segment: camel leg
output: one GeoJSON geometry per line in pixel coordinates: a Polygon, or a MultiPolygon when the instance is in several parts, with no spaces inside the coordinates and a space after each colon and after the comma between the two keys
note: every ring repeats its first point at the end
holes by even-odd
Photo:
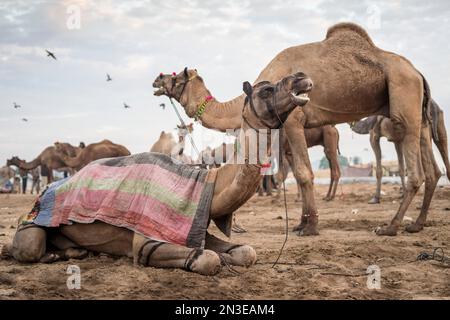
{"type": "Polygon", "coordinates": [[[419,216],[414,224],[411,224],[406,227],[406,231],[414,233],[422,230],[425,224],[427,217],[428,212],[434,192],[441,174],[438,166],[435,160],[432,148],[431,133],[429,127],[422,127],[421,134],[420,145],[422,160],[422,164],[424,169],[425,175],[425,188],[423,201],[421,211],[419,216]]]}
{"type": "Polygon", "coordinates": [[[314,196],[314,188],[313,181],[314,177],[309,158],[307,145],[304,130],[304,126],[306,118],[303,112],[300,108],[296,108],[291,114],[285,123],[285,131],[287,135],[292,152],[294,161],[294,165],[292,168],[295,176],[301,187],[301,192],[303,197],[302,208],[302,217],[299,226],[294,229],[299,231],[299,235],[305,236],[310,235],[318,235],[319,233],[317,229],[318,221],[318,214],[314,196]]]}
{"type": "Polygon", "coordinates": [[[450,181],[450,164],[448,154],[448,142],[444,119],[444,115],[442,110],[439,110],[438,116],[437,131],[439,141],[435,141],[435,143],[440,153],[444,163],[446,170],[446,174],[449,181],[450,181]]]}
{"type": "Polygon", "coordinates": [[[339,164],[338,160],[337,147],[333,148],[329,148],[325,147],[325,154],[329,162],[330,170],[330,184],[329,189],[327,195],[324,199],[324,200],[329,201],[333,200],[335,197],[336,192],[340,177],[340,171],[339,164]]]}
{"type": "Polygon", "coordinates": [[[221,271],[221,261],[219,255],[214,251],[206,249],[193,249],[178,245],[166,243],[148,239],[136,233],[133,240],[133,256],[135,264],[160,268],[180,268],[204,275],[214,275],[221,271]]]}
{"type": "Polygon", "coordinates": [[[46,232],[44,228],[39,227],[35,225],[28,225],[26,226],[20,226],[14,236],[12,245],[7,247],[8,253],[10,255],[16,260],[20,262],[28,263],[39,262],[44,256],[46,252],[46,232]]]}
{"type": "Polygon", "coordinates": [[[405,189],[405,168],[403,151],[403,147],[401,142],[394,142],[395,147],[398,159],[399,167],[399,174],[401,179],[402,189],[402,193],[404,193],[405,189]]]}
{"type": "Polygon", "coordinates": [[[381,188],[382,172],[381,158],[380,137],[375,131],[376,130],[371,130],[370,133],[370,140],[371,146],[374,152],[376,160],[376,176],[377,182],[375,195],[373,197],[368,203],[371,204],[376,204],[380,203],[381,188]]]}
{"type": "MultiPolygon", "coordinates": [[[[298,176],[295,175],[294,170],[295,166],[293,156],[292,154],[288,154],[290,155],[285,155],[285,157],[289,166],[292,170],[294,174],[294,176],[296,180],[297,189],[297,193],[296,197],[295,202],[301,202],[302,200],[301,187],[301,183],[298,176]]],[[[285,170],[285,179],[286,179],[288,172],[288,167],[286,167],[285,170]]]]}
{"type": "Polygon", "coordinates": [[[249,267],[253,265],[256,261],[256,252],[251,246],[245,245],[233,244],[222,240],[208,233],[207,232],[206,239],[206,243],[205,248],[213,251],[219,254],[227,263],[231,265],[249,267]]]}
{"type": "Polygon", "coordinates": [[[388,82],[390,110],[390,118],[393,124],[395,136],[403,140],[403,150],[407,166],[408,176],[405,193],[399,208],[395,216],[392,220],[389,226],[377,228],[377,235],[395,236],[406,212],[410,204],[424,180],[424,173],[421,159],[420,150],[423,91],[423,83],[421,78],[405,78],[401,69],[389,71],[389,77],[390,81],[388,82]],[[399,83],[403,84],[400,87],[399,83]]]}

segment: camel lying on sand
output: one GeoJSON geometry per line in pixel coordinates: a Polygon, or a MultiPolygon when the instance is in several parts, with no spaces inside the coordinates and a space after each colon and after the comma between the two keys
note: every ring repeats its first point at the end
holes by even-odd
{"type": "MultiPolygon", "coordinates": [[[[230,101],[226,102],[219,102],[209,94],[199,106],[203,105],[203,112],[196,112],[194,117],[200,120],[202,125],[208,128],[222,131],[239,128],[242,110],[241,105],[242,101],[241,96],[230,101]],[[230,118],[229,126],[225,128],[223,126],[224,118],[230,118]],[[217,110],[224,110],[219,117],[217,114],[217,110]]],[[[324,147],[324,152],[329,163],[330,171],[330,184],[328,192],[323,200],[330,201],[334,199],[341,173],[338,160],[339,144],[339,134],[336,128],[330,124],[322,127],[306,129],[305,134],[308,148],[320,145],[324,147]]],[[[198,96],[202,96],[206,92],[210,93],[203,81],[192,82],[189,92],[184,94],[185,100],[180,102],[179,96],[173,91],[172,87],[175,82],[173,74],[161,74],[154,80],[153,87],[158,88],[154,94],[158,96],[165,95],[172,97],[182,104],[185,109],[190,105],[196,103],[198,96]]],[[[292,168],[294,167],[292,153],[286,135],[282,134],[284,149],[283,148],[284,156],[292,168]]],[[[268,189],[267,195],[271,194],[272,183],[269,174],[265,178],[268,189]]],[[[296,201],[301,201],[301,193],[300,182],[297,181],[298,192],[296,201]]],[[[189,72],[193,73],[195,77],[200,77],[196,70],[186,70],[182,71],[187,74],[189,72]]],[[[286,175],[278,175],[279,178],[286,178],[286,175]]],[[[262,185],[259,190],[263,190],[262,185]]],[[[285,180],[279,180],[278,183],[285,180]]]]}
{"type": "Polygon", "coordinates": [[[48,183],[51,183],[53,180],[53,170],[62,170],[66,168],[69,169],[61,157],[66,156],[74,157],[81,152],[81,148],[73,146],[68,143],[58,143],[64,147],[64,152],[58,152],[54,146],[50,146],[44,149],[33,161],[29,162],[22,160],[16,156],[12,157],[11,159],[7,160],[7,166],[14,165],[21,169],[26,170],[31,170],[41,165],[47,167],[49,170],[48,183]]]}
{"type": "MultiPolygon", "coordinates": [[[[61,258],[83,258],[87,250],[134,258],[134,262],[147,266],[167,268],[182,268],[206,275],[213,275],[220,271],[222,264],[243,266],[248,267],[256,262],[256,251],[248,245],[239,245],[228,243],[213,236],[204,231],[201,246],[193,248],[176,244],[148,239],[128,229],[119,227],[99,221],[87,224],[77,223],[55,227],[48,236],[49,247],[47,247],[47,230],[32,222],[26,225],[20,225],[14,237],[12,245],[5,246],[2,251],[4,256],[10,256],[21,262],[51,262],[61,258]],[[46,251],[52,244],[60,251],[51,253],[46,251]]],[[[301,72],[286,78],[274,85],[264,81],[252,87],[248,82],[244,83],[244,89],[249,101],[244,105],[242,127],[239,139],[242,149],[245,164],[229,164],[216,169],[202,171],[216,176],[211,195],[206,221],[210,218],[228,235],[232,213],[246,202],[254,193],[261,178],[260,172],[262,163],[270,157],[270,149],[266,149],[266,156],[253,164],[249,163],[250,155],[247,134],[250,129],[256,130],[280,127],[297,105],[304,106],[309,100],[305,95],[312,90],[312,81],[301,72]],[[277,101],[275,106],[271,101],[277,101]]],[[[97,170],[99,161],[84,168],[61,186],[91,170],[97,170]]],[[[125,163],[134,156],[104,160],[103,163],[125,163]]],[[[175,171],[181,171],[190,165],[174,165],[179,167],[167,173],[169,181],[175,171]]],[[[95,175],[111,174],[116,177],[110,170],[116,169],[109,167],[104,167],[105,172],[95,171],[95,175]]],[[[110,199],[119,207],[124,199],[117,196],[117,199],[110,199]]],[[[89,185],[82,184],[84,194],[89,191],[89,185]]],[[[158,153],[146,153],[158,157],[167,157],[158,153]]],[[[200,173],[202,169],[192,169],[196,172],[200,173]]],[[[106,211],[115,211],[110,206],[106,211]]],[[[64,216],[70,215],[70,212],[64,212],[64,216]]],[[[147,154],[140,154],[141,159],[147,154]]],[[[35,209],[40,210],[39,205],[35,209]]]]}
{"type": "MultiPolygon", "coordinates": [[[[292,112],[284,128],[292,151],[294,167],[293,172],[301,187],[303,199],[301,220],[298,229],[300,235],[318,235],[318,213],[314,197],[313,174],[307,150],[305,129],[331,124],[336,124],[356,121],[371,115],[382,115],[390,118],[397,136],[403,141],[403,148],[408,174],[408,181],[403,199],[395,216],[389,226],[384,226],[377,229],[377,235],[396,235],[406,211],[421,185],[425,182],[425,192],[421,212],[415,223],[406,227],[407,232],[417,232],[423,229],[432,197],[439,178],[441,174],[432,153],[430,127],[435,124],[431,122],[430,108],[431,96],[429,87],[424,77],[408,60],[401,56],[376,47],[366,31],[359,26],[351,23],[340,23],[330,28],[323,41],[291,47],[278,54],[260,74],[256,81],[277,81],[288,74],[292,74],[300,70],[304,71],[318,84],[311,97],[311,101],[303,108],[298,108],[292,112]]],[[[230,109],[238,110],[245,97],[240,96],[231,101],[219,105],[213,98],[194,69],[178,74],[173,80],[173,89],[171,95],[183,105],[187,115],[202,120],[203,125],[223,130],[237,126],[241,118],[240,112],[236,112],[230,117],[230,109]]],[[[158,88],[155,94],[164,93],[164,88],[158,88]]]]}
{"type": "Polygon", "coordinates": [[[186,135],[193,132],[193,125],[192,123],[188,125],[177,125],[178,142],[176,142],[172,134],[173,133],[167,133],[164,131],[162,131],[158,140],[151,146],[150,152],[157,152],[171,156],[172,158],[180,161],[184,163],[193,163],[192,159],[188,156],[184,154],[185,146],[185,139],[186,135]]]}
{"type": "Polygon", "coordinates": [[[128,149],[121,145],[112,142],[108,140],[104,140],[97,143],[90,144],[81,150],[77,155],[71,156],[67,155],[67,148],[66,144],[62,144],[58,142],[55,143],[55,147],[65,165],[76,170],[79,170],[91,162],[99,159],[116,157],[127,156],[131,154],[128,149]]]}
{"type": "MultiPolygon", "coordinates": [[[[370,134],[370,140],[371,146],[375,154],[376,162],[376,172],[377,184],[375,194],[368,204],[376,204],[380,203],[381,191],[382,169],[381,161],[382,157],[380,143],[380,138],[385,137],[389,141],[394,143],[397,155],[399,167],[399,173],[403,189],[405,191],[405,176],[404,161],[402,141],[395,135],[394,128],[392,121],[388,118],[381,116],[372,116],[354,123],[350,123],[351,129],[358,134],[370,134]]],[[[434,100],[431,100],[431,111],[432,121],[437,122],[437,132],[432,132],[432,139],[437,147],[444,162],[448,179],[450,180],[450,165],[448,156],[447,137],[443,111],[434,100]]]]}

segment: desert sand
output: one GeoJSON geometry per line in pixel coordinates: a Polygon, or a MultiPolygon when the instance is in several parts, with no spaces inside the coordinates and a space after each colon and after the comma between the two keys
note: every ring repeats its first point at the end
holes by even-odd
{"type": "MultiPolygon", "coordinates": [[[[21,264],[11,260],[0,260],[0,299],[450,299],[450,267],[435,261],[415,261],[420,252],[432,253],[434,248],[442,247],[446,255],[450,257],[450,186],[437,187],[431,207],[427,227],[420,233],[408,234],[402,228],[397,237],[377,237],[373,231],[377,226],[390,221],[398,207],[400,190],[398,185],[383,185],[384,196],[380,205],[367,205],[375,185],[361,184],[339,185],[336,201],[326,202],[319,199],[326,193],[326,186],[316,186],[316,193],[320,215],[320,235],[313,237],[299,237],[289,229],[289,238],[278,265],[272,269],[272,263],[277,257],[285,236],[285,223],[283,202],[272,198],[255,196],[237,212],[237,222],[248,232],[231,235],[234,242],[253,245],[258,255],[257,264],[249,269],[235,268],[241,273],[237,276],[225,268],[218,276],[208,277],[180,270],[135,267],[130,259],[91,254],[87,259],[65,261],[52,264],[21,264]],[[381,268],[381,290],[367,289],[366,267],[374,264],[381,268]],[[81,290],[69,290],[65,284],[69,276],[66,272],[69,265],[78,265],[81,270],[81,290]]],[[[11,241],[15,231],[17,218],[32,207],[35,197],[30,195],[0,195],[0,246],[11,241]]],[[[301,210],[299,204],[294,202],[296,186],[290,185],[287,194],[290,229],[298,222],[301,210]]],[[[415,199],[408,212],[404,224],[417,217],[422,191],[415,199]]],[[[219,235],[217,229],[212,227],[213,234],[219,235]]]]}

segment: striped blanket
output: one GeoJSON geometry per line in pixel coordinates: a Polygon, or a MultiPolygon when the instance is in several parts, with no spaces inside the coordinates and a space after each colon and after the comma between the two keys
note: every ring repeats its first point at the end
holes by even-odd
{"type": "Polygon", "coordinates": [[[97,160],[88,165],[71,177],[53,183],[39,198],[30,214],[25,218],[23,223],[31,223],[47,227],[56,227],[73,223],[91,223],[97,220],[116,226],[127,228],[152,239],[192,247],[201,247],[204,241],[209,220],[209,213],[213,192],[216,172],[173,163],[170,157],[159,153],[143,153],[129,156],[97,160]]]}

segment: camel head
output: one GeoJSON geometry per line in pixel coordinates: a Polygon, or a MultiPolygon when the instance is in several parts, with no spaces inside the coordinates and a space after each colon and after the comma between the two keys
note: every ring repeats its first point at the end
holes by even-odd
{"type": "Polygon", "coordinates": [[[165,95],[173,98],[179,102],[184,108],[188,117],[194,117],[198,108],[198,104],[204,101],[208,97],[212,98],[209,91],[205,87],[203,80],[198,74],[197,70],[193,69],[188,69],[187,66],[184,70],[178,73],[166,74],[161,74],[154,80],[153,87],[157,88],[154,94],[155,96],[165,95]]]}
{"type": "Polygon", "coordinates": [[[10,159],[7,159],[7,164],[6,164],[8,167],[12,165],[18,166],[19,163],[24,162],[24,161],[19,158],[20,157],[14,156],[10,159]]]}
{"type": "Polygon", "coordinates": [[[176,127],[178,133],[179,141],[180,142],[184,141],[184,137],[188,134],[192,133],[193,131],[193,123],[188,124],[190,125],[177,125],[177,129],[176,127]]]}
{"type": "Polygon", "coordinates": [[[253,86],[248,82],[244,82],[243,87],[246,97],[243,113],[244,120],[251,126],[255,128],[271,128],[279,128],[287,118],[290,113],[298,106],[302,107],[310,101],[308,95],[313,87],[313,82],[308,76],[301,72],[288,76],[273,84],[267,81],[259,82],[253,86]]]}
{"type": "Polygon", "coordinates": [[[80,142],[78,147],[82,149],[86,147],[85,143],[81,141],[82,142],[80,142]]]}

